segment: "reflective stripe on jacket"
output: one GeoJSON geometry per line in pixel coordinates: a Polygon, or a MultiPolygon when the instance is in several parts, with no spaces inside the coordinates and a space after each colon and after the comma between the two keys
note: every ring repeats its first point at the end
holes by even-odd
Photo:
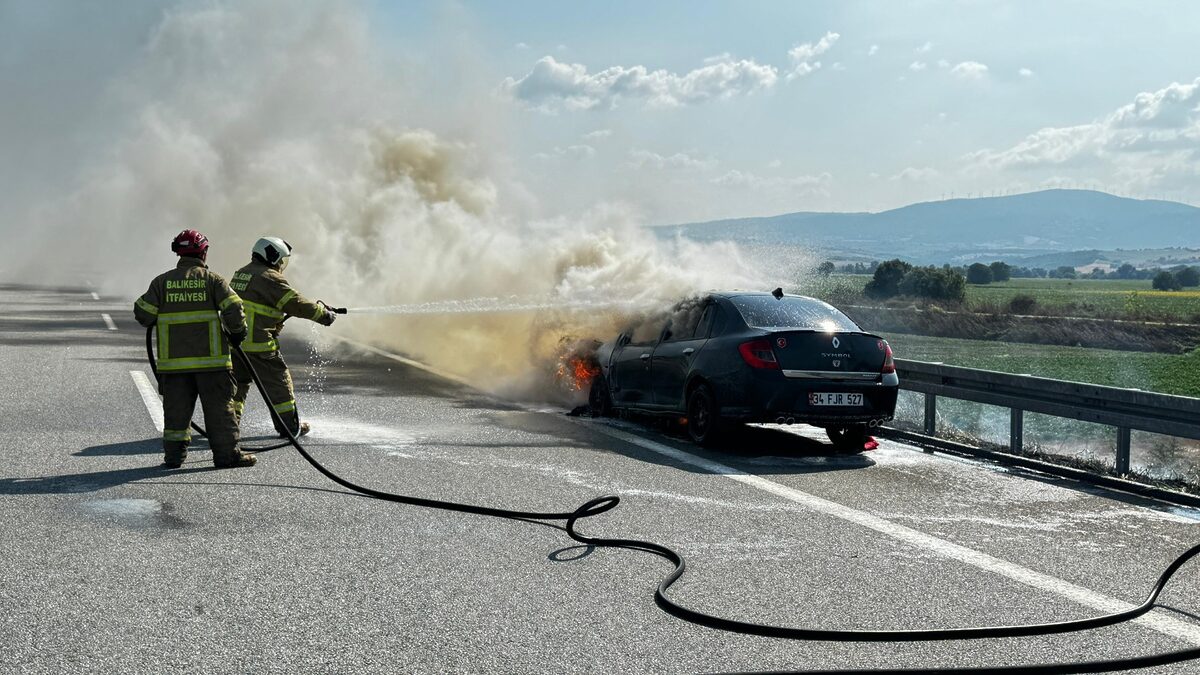
{"type": "Polygon", "coordinates": [[[278,351],[277,337],[286,318],[293,316],[319,322],[326,323],[328,311],[322,304],[309,300],[291,288],[285,277],[277,270],[255,259],[234,274],[231,280],[231,286],[243,300],[249,333],[241,348],[248,353],[260,353],[278,351]]]}
{"type": "Polygon", "coordinates": [[[208,269],[200,259],[186,256],[180,258],[176,268],[156,277],[145,294],[134,302],[134,316],[142,326],[156,326],[158,349],[158,371],[171,373],[196,372],[232,368],[230,352],[225,332],[237,333],[246,331],[245,318],[241,300],[224,279],[208,269]]]}

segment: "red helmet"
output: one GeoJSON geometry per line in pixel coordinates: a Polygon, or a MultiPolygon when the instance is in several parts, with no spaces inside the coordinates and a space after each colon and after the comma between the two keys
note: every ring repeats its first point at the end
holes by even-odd
{"type": "Polygon", "coordinates": [[[172,251],[181,256],[203,256],[206,252],[209,246],[207,237],[195,230],[191,229],[187,229],[179,233],[173,240],[171,246],[172,251]]]}

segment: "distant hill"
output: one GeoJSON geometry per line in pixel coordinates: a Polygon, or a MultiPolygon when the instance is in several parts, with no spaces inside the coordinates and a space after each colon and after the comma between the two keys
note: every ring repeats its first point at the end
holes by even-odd
{"type": "Polygon", "coordinates": [[[1050,253],[1082,250],[1139,249],[1200,246],[1200,208],[1171,201],[1132,199],[1095,191],[1057,189],[1007,196],[925,202],[876,213],[801,212],[768,217],[733,219],[659,227],[660,235],[679,233],[696,240],[731,240],[747,243],[796,245],[816,250],[857,255],[904,257],[921,262],[964,261],[978,259],[1016,259],[1050,253]]]}

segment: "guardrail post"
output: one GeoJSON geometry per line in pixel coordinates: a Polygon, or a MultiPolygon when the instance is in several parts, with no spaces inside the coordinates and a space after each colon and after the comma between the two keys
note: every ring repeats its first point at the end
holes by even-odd
{"type": "Polygon", "coordinates": [[[936,395],[931,393],[925,393],[924,420],[924,434],[927,436],[936,436],[936,395]]]}
{"type": "Polygon", "coordinates": [[[1023,410],[1018,408],[1012,408],[1010,411],[1010,452],[1015,453],[1020,453],[1023,448],[1023,410]]]}
{"type": "Polygon", "coordinates": [[[1118,427],[1117,432],[1117,442],[1115,464],[1115,470],[1118,475],[1124,475],[1129,473],[1130,465],[1131,430],[1126,427],[1118,427]]]}

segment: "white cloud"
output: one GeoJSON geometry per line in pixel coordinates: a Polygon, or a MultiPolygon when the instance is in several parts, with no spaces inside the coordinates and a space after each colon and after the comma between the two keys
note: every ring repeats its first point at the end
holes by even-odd
{"type": "Polygon", "coordinates": [[[773,169],[778,168],[782,166],[782,161],[778,159],[773,159],[767,163],[767,167],[773,169]]]}
{"type": "Polygon", "coordinates": [[[541,160],[546,160],[558,158],[564,158],[576,160],[580,160],[589,159],[595,156],[596,152],[595,148],[586,144],[576,144],[563,147],[561,146],[556,147],[550,152],[541,152],[533,154],[533,158],[541,160]]]}
{"type": "Polygon", "coordinates": [[[932,50],[934,46],[932,42],[928,41],[922,45],[914,49],[914,52],[921,54],[928,53],[932,50]]]}
{"type": "Polygon", "coordinates": [[[806,43],[798,44],[788,51],[788,55],[792,70],[787,74],[787,80],[791,80],[811,73],[820,68],[821,64],[816,58],[829,50],[840,37],[838,33],[829,31],[821,39],[814,43],[806,43]]]}
{"type": "Polygon", "coordinates": [[[831,69],[835,71],[843,71],[847,68],[840,62],[835,62],[831,65],[831,69]]]}
{"type": "Polygon", "coordinates": [[[527,50],[530,46],[526,43],[522,42],[518,42],[517,44],[516,42],[515,48],[519,50],[527,50]]]}
{"type": "Polygon", "coordinates": [[[714,168],[719,163],[713,158],[699,158],[680,152],[667,156],[661,155],[648,150],[640,149],[635,149],[630,151],[629,165],[639,168],[670,169],[690,169],[697,170],[714,168]]]}
{"type": "Polygon", "coordinates": [[[967,159],[976,166],[993,169],[1032,169],[1058,167],[1084,168],[1097,173],[1105,170],[1131,188],[1176,187],[1191,187],[1200,176],[1200,77],[1189,84],[1173,83],[1157,91],[1139,93],[1132,101],[1099,120],[1085,124],[1040,129],[1008,149],[997,151],[986,149],[968,155],[967,159]]]}
{"type": "Polygon", "coordinates": [[[586,140],[597,140],[609,137],[613,134],[613,130],[605,128],[606,129],[599,129],[583,134],[582,138],[586,140]]]}
{"type": "Polygon", "coordinates": [[[872,44],[869,48],[867,54],[868,57],[871,57],[878,53],[880,47],[876,44],[872,44]]]}
{"type": "Polygon", "coordinates": [[[950,65],[949,61],[945,59],[938,59],[937,66],[942,69],[948,68],[950,65]]]}
{"type": "Polygon", "coordinates": [[[723,99],[773,87],[778,79],[777,68],[750,60],[725,60],[708,63],[685,74],[678,74],[663,70],[651,71],[640,65],[629,67],[615,66],[590,74],[584,65],[560,62],[548,55],[537,61],[529,73],[518,79],[506,78],[501,85],[502,91],[534,108],[549,112],[559,109],[576,110],[615,106],[623,99],[643,100],[652,105],[672,107],[694,104],[715,99],[723,99]]]}
{"type": "Polygon", "coordinates": [[[974,61],[965,61],[957,64],[950,70],[951,74],[963,79],[972,80],[978,80],[983,78],[987,75],[988,67],[984,64],[974,61]]]}
{"type": "Polygon", "coordinates": [[[1026,67],[1019,68],[1018,74],[1022,77],[1031,77],[1035,74],[1032,70],[1026,67]]]}
{"type": "Polygon", "coordinates": [[[807,175],[791,177],[782,177],[774,176],[766,177],[738,170],[731,170],[721,176],[711,179],[711,183],[719,186],[744,189],[797,192],[803,194],[828,194],[828,186],[832,179],[832,175],[826,172],[818,175],[807,175]]]}
{"type": "Polygon", "coordinates": [[[913,61],[908,67],[910,71],[918,72],[926,70],[927,66],[926,62],[918,61],[913,61]]]}
{"type": "Polygon", "coordinates": [[[900,181],[917,182],[930,180],[939,176],[940,172],[934,168],[928,167],[919,168],[915,167],[907,167],[889,178],[890,181],[900,181]]]}

